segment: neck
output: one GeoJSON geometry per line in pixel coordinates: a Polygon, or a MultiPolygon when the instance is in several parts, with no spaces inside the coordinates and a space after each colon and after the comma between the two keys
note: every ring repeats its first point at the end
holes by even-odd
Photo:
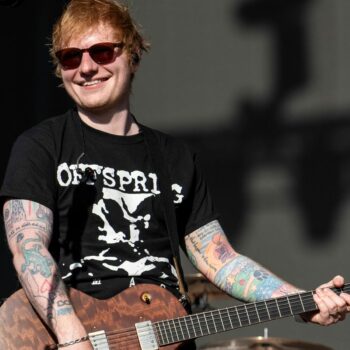
{"type": "Polygon", "coordinates": [[[78,107],[78,114],[82,121],[91,127],[98,130],[108,133],[120,136],[129,136],[134,135],[139,133],[139,128],[128,108],[119,111],[107,112],[100,112],[92,111],[92,112],[83,110],[78,107]]]}

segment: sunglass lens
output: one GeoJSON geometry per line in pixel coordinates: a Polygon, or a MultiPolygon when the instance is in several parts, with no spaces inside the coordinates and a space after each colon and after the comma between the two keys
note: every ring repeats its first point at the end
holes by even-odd
{"type": "Polygon", "coordinates": [[[114,60],[115,56],[115,52],[114,47],[113,45],[103,44],[98,44],[93,46],[89,49],[89,53],[92,58],[96,63],[101,64],[106,64],[110,63],[114,60]]]}
{"type": "Polygon", "coordinates": [[[60,51],[56,53],[56,55],[60,62],[60,63],[64,69],[74,69],[80,66],[81,58],[82,54],[81,50],[77,49],[65,49],[60,51]]]}

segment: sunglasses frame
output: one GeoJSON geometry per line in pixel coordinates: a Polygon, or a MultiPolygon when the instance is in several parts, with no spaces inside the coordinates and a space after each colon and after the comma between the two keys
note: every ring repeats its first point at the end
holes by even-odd
{"type": "Polygon", "coordinates": [[[96,63],[102,65],[108,64],[113,62],[117,56],[118,52],[115,48],[119,49],[123,48],[124,44],[123,42],[115,42],[117,43],[109,42],[101,42],[93,45],[88,48],[82,49],[74,47],[70,47],[59,50],[54,53],[59,63],[64,70],[70,70],[78,68],[80,66],[82,58],[84,52],[88,52],[92,60],[96,63]],[[99,48],[104,48],[112,52],[113,49],[113,54],[110,59],[106,60],[99,60],[94,51],[99,48]],[[78,59],[80,60],[73,64],[64,64],[64,56],[70,53],[70,57],[80,58],[78,59]],[[76,55],[72,55],[73,52],[76,55]]]}

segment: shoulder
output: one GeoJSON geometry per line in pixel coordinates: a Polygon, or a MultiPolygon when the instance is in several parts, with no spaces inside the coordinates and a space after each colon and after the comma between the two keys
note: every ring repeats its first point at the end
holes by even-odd
{"type": "Polygon", "coordinates": [[[28,129],[18,136],[15,142],[15,146],[28,147],[41,147],[47,149],[55,148],[60,136],[71,118],[72,111],[65,112],[66,113],[45,119],[32,127],[28,129]]]}
{"type": "Polygon", "coordinates": [[[176,158],[180,156],[182,158],[187,157],[191,159],[193,158],[193,152],[185,141],[177,137],[168,134],[158,130],[146,127],[151,131],[156,138],[160,146],[162,151],[166,157],[174,157],[176,158]]]}
{"type": "Polygon", "coordinates": [[[40,122],[34,126],[28,129],[19,136],[20,137],[27,138],[48,137],[60,131],[66,125],[70,118],[72,111],[65,112],[66,113],[48,118],[40,122]]]}

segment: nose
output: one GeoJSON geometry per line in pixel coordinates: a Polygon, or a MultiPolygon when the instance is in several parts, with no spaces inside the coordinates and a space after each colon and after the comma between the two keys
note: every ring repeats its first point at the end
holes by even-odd
{"type": "Polygon", "coordinates": [[[81,74],[86,75],[91,75],[95,73],[98,69],[98,65],[90,56],[88,52],[83,52],[80,67],[79,65],[79,70],[81,74]]]}

